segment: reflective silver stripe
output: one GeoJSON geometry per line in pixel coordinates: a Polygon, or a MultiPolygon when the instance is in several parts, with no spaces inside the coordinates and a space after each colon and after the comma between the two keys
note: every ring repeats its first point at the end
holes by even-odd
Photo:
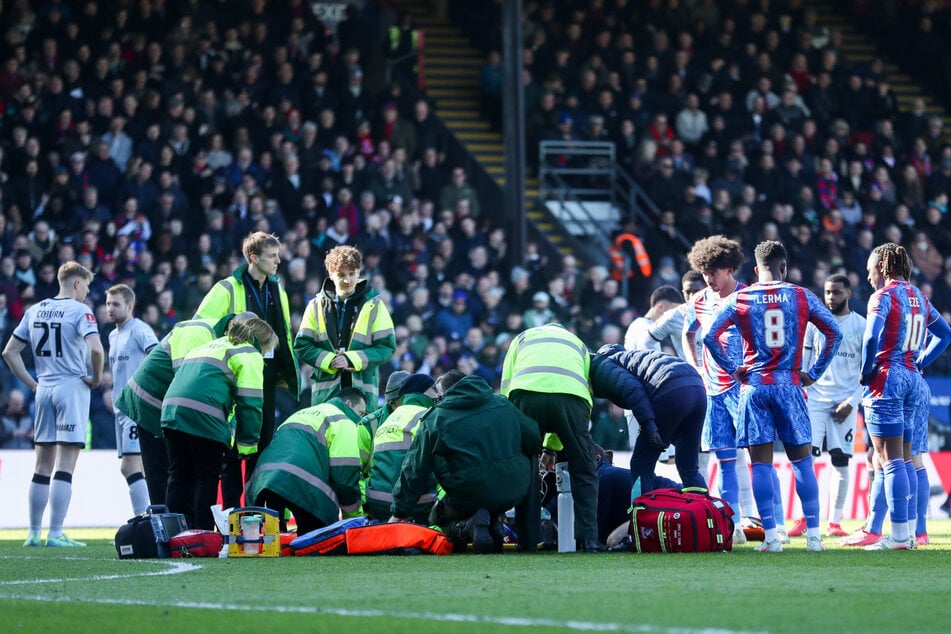
{"type": "Polygon", "coordinates": [[[172,360],[172,368],[175,369],[179,368],[183,363],[184,361],[184,357],[181,358],[172,360]]]}
{"type": "Polygon", "coordinates": [[[315,359],[315,364],[318,368],[322,366],[325,359],[335,357],[336,353],[332,352],[322,351],[318,353],[315,359]]]}
{"type": "Polygon", "coordinates": [[[328,484],[311,473],[293,464],[285,462],[258,464],[255,469],[255,474],[264,473],[270,471],[281,471],[287,473],[300,479],[311,486],[317,489],[331,500],[335,504],[339,504],[336,495],[328,484]]]}
{"type": "Polygon", "coordinates": [[[392,493],[388,493],[367,488],[366,493],[366,498],[382,502],[386,502],[391,503],[394,501],[394,497],[392,493]]]}
{"type": "Polygon", "coordinates": [[[370,336],[363,333],[354,332],[351,337],[351,341],[360,343],[364,345],[370,345],[370,336]]]}
{"type": "Polygon", "coordinates": [[[501,381],[500,388],[500,393],[504,395],[508,392],[510,381],[511,383],[510,379],[506,379],[501,381]]]}
{"type": "Polygon", "coordinates": [[[229,305],[227,313],[235,313],[235,292],[234,285],[231,280],[226,278],[218,282],[228,291],[229,297],[229,305]]]}
{"type": "Polygon", "coordinates": [[[216,334],[213,327],[207,323],[199,320],[193,320],[189,321],[181,322],[175,325],[174,329],[181,328],[190,328],[194,327],[206,329],[208,331],[213,335],[216,334]]]}
{"type": "Polygon", "coordinates": [[[372,329],[378,316],[382,303],[379,297],[372,299],[372,305],[366,325],[367,327],[367,335],[372,335],[372,329]]]}
{"type": "Polygon", "coordinates": [[[376,340],[382,339],[395,334],[395,330],[392,328],[388,328],[373,332],[373,339],[376,340]]]}
{"type": "Polygon", "coordinates": [[[351,386],[361,390],[368,394],[373,395],[377,394],[377,385],[366,381],[361,380],[357,377],[357,373],[354,373],[352,379],[351,386]]]}
{"type": "Polygon", "coordinates": [[[434,493],[428,493],[422,495],[418,498],[416,504],[422,504],[431,503],[435,501],[438,496],[434,493]]]}
{"type": "Polygon", "coordinates": [[[162,400],[149,393],[137,383],[133,376],[127,384],[131,392],[133,393],[146,403],[160,410],[162,406],[162,400]]]}
{"type": "Polygon", "coordinates": [[[223,411],[205,403],[193,399],[181,397],[171,397],[164,400],[163,406],[179,406],[209,415],[227,423],[227,417],[223,411]]]}
{"type": "Polygon", "coordinates": [[[315,340],[317,336],[315,330],[308,328],[301,328],[296,336],[301,337],[308,337],[315,340]]]}
{"type": "Polygon", "coordinates": [[[361,351],[356,351],[357,356],[359,357],[363,364],[364,369],[365,368],[369,365],[369,361],[368,357],[365,352],[361,351]]]}
{"type": "Polygon", "coordinates": [[[560,367],[554,366],[531,366],[517,371],[512,378],[513,380],[529,374],[555,374],[568,377],[576,380],[585,386],[586,391],[588,388],[588,383],[587,379],[576,373],[560,367]]]}
{"type": "Polygon", "coordinates": [[[325,447],[327,446],[326,435],[327,422],[325,419],[316,430],[312,424],[294,421],[289,421],[281,425],[279,429],[288,428],[297,429],[315,437],[318,442],[325,447]]]}
{"type": "Polygon", "coordinates": [[[197,357],[186,357],[182,359],[181,365],[189,365],[199,363],[207,364],[217,368],[226,374],[229,379],[233,381],[235,377],[233,372],[225,360],[207,356],[199,356],[197,357]]]}
{"type": "Polygon", "coordinates": [[[243,346],[227,350],[224,356],[224,360],[226,361],[235,356],[239,354],[250,353],[257,352],[257,349],[252,345],[243,345],[243,346]]]}
{"type": "Polygon", "coordinates": [[[388,451],[403,450],[407,450],[410,448],[412,439],[395,442],[383,443],[374,447],[374,453],[378,453],[388,451]]]}
{"type": "Polygon", "coordinates": [[[361,503],[359,500],[353,504],[349,505],[341,505],[340,508],[343,513],[351,513],[359,509],[361,505],[361,503]]]}
{"type": "Polygon", "coordinates": [[[161,340],[159,346],[164,350],[170,355],[171,351],[171,347],[167,337],[161,340]]]}
{"type": "Polygon", "coordinates": [[[579,354],[583,355],[587,355],[587,349],[582,345],[580,347],[572,341],[557,337],[541,337],[524,340],[521,345],[526,347],[532,345],[544,343],[549,343],[563,345],[570,347],[579,354]]]}
{"type": "Polygon", "coordinates": [[[329,466],[334,467],[344,467],[351,466],[360,467],[361,464],[359,458],[335,458],[331,457],[329,460],[329,466]]]}
{"type": "Polygon", "coordinates": [[[320,391],[332,388],[333,386],[337,385],[338,381],[339,380],[333,379],[330,380],[317,382],[312,383],[312,390],[320,391]]]}
{"type": "Polygon", "coordinates": [[[236,393],[237,396],[240,396],[252,398],[263,398],[263,389],[253,388],[237,388],[236,393]]]}

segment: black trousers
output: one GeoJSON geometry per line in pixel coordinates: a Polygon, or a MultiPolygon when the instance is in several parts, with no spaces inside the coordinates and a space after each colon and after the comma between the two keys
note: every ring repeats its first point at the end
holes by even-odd
{"type": "MultiPolygon", "coordinates": [[[[706,410],[706,394],[703,385],[699,382],[676,386],[669,390],[662,387],[660,392],[651,402],[662,439],[673,444],[676,448],[675,463],[684,487],[707,487],[704,475],[700,473],[698,459],[701,432],[706,410]]],[[[640,493],[646,493],[660,486],[656,483],[655,466],[662,450],[649,444],[646,435],[640,434],[635,442],[630,463],[632,483],[640,482],[640,493]]]]}
{"type": "Polygon", "coordinates": [[[567,457],[575,516],[574,532],[576,540],[596,540],[598,535],[597,520],[598,480],[592,439],[588,428],[590,409],[587,402],[579,397],[567,394],[546,394],[516,389],[510,396],[510,401],[522,412],[537,422],[543,436],[548,433],[557,434],[563,445],[567,457]]]}
{"type": "Polygon", "coordinates": [[[169,463],[165,440],[161,437],[156,436],[139,425],[138,430],[143,468],[151,504],[166,504],[166,494],[168,478],[169,463]]]}
{"type": "Polygon", "coordinates": [[[275,428],[275,405],[276,379],[266,368],[263,393],[262,427],[257,452],[245,460],[241,460],[236,447],[229,449],[225,457],[221,477],[222,501],[224,508],[237,507],[241,506],[241,498],[244,492],[245,485],[249,480],[261,454],[271,441],[275,428]]]}
{"type": "MultiPolygon", "coordinates": [[[[265,506],[268,508],[278,510],[279,514],[284,509],[288,509],[293,513],[297,526],[297,534],[302,535],[326,526],[324,522],[311,513],[280,495],[268,489],[262,489],[258,494],[253,504],[257,506],[265,506]]],[[[253,502],[249,499],[248,504],[253,502]]]]}
{"type": "Polygon", "coordinates": [[[165,440],[169,461],[168,483],[166,501],[170,511],[184,514],[191,528],[211,530],[215,528],[211,507],[217,500],[218,483],[221,472],[222,459],[228,447],[222,443],[176,430],[165,429],[165,440]]]}

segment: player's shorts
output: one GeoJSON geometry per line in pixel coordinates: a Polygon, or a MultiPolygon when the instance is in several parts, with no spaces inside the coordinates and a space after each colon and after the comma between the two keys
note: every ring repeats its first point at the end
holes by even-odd
{"type": "Polygon", "coordinates": [[[906,442],[911,442],[917,419],[916,410],[923,394],[919,381],[921,377],[919,373],[893,367],[887,374],[887,379],[880,395],[875,395],[867,388],[863,397],[866,425],[869,435],[873,437],[888,437],[903,436],[906,442]]]}
{"type": "Polygon", "coordinates": [[[34,441],[36,445],[52,445],[57,444],[81,447],[85,447],[90,403],[90,389],[80,377],[68,379],[55,385],[39,384],[36,391],[35,408],[34,441]]]}
{"type": "Polygon", "coordinates": [[[737,427],[737,445],[741,447],[772,443],[778,437],[788,449],[793,447],[810,444],[812,440],[812,429],[803,391],[800,386],[792,384],[772,384],[768,385],[745,385],[741,387],[737,427]]]}
{"type": "Polygon", "coordinates": [[[115,423],[118,457],[121,458],[126,455],[140,455],[141,453],[137,423],[121,412],[117,412],[115,416],[115,423]]]}
{"type": "Polygon", "coordinates": [[[707,396],[707,409],[702,430],[701,447],[702,451],[736,448],[736,428],[735,424],[738,409],[740,390],[740,385],[736,384],[728,390],[720,394],[707,396]]]}
{"type": "Polygon", "coordinates": [[[924,377],[918,374],[918,387],[915,391],[914,397],[915,407],[915,422],[911,441],[912,455],[928,454],[929,427],[931,392],[930,387],[924,377]]]}
{"type": "Polygon", "coordinates": [[[850,414],[841,422],[835,421],[832,416],[838,403],[811,399],[806,402],[812,430],[812,444],[814,448],[822,449],[824,441],[827,451],[841,450],[843,454],[850,456],[854,455],[854,444],[855,428],[857,420],[857,407],[853,408],[850,414]]]}

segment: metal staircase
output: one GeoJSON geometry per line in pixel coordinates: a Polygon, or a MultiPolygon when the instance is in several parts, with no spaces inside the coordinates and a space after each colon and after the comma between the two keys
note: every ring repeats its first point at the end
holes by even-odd
{"type": "MultiPolygon", "coordinates": [[[[847,57],[847,64],[852,65],[871,62],[876,56],[880,56],[873,41],[853,26],[846,16],[839,12],[831,1],[817,0],[807,0],[806,5],[816,11],[819,24],[831,30],[842,31],[842,49],[847,57]]],[[[942,106],[933,99],[922,86],[903,71],[896,64],[885,61],[884,66],[887,79],[896,95],[900,110],[909,110],[914,99],[922,98],[926,105],[926,112],[942,116],[946,130],[951,126],[951,118],[942,106]]]]}
{"type": "MultiPolygon", "coordinates": [[[[446,19],[432,15],[428,0],[398,0],[399,8],[412,14],[416,26],[424,31],[425,71],[425,94],[436,102],[435,115],[445,123],[447,128],[486,171],[500,191],[505,182],[504,169],[504,146],[501,133],[490,129],[490,125],[481,115],[480,75],[484,60],[480,51],[468,44],[468,39],[461,29],[449,23],[446,19]]],[[[541,249],[552,255],[564,255],[575,251],[576,241],[542,204],[539,198],[538,178],[532,176],[526,180],[526,198],[529,239],[538,242],[541,249]]]]}

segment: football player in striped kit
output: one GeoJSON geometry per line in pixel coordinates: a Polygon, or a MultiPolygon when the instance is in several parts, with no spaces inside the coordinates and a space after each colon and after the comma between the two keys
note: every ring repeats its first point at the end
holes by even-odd
{"type": "Polygon", "coordinates": [[[811,452],[812,432],[802,386],[811,385],[825,371],[840,345],[842,335],[835,318],[813,292],[786,282],[786,250],[778,241],[763,241],[755,248],[757,283],[726,298],[702,339],[716,362],[742,384],[737,425],[737,445],[750,447],[753,490],[767,538],[757,549],[762,552],[781,552],[783,548],[776,529],[776,519],[772,511],[774,496],[773,444],[778,436],[783,442],[793,470],[807,525],[807,551],[823,551],[824,547],[819,529],[819,508],[818,489],[811,452]],[[808,322],[815,324],[826,340],[809,370],[802,370],[803,343],[808,322]],[[723,332],[735,326],[743,345],[742,360],[738,365],[720,343],[723,332]]]}
{"type": "Polygon", "coordinates": [[[890,242],[875,248],[867,261],[868,280],[875,290],[868,303],[866,330],[863,343],[862,383],[866,386],[863,401],[867,426],[876,453],[883,467],[881,475],[891,523],[891,535],[865,547],[869,550],[908,550],[916,547],[915,535],[911,532],[909,507],[917,504],[917,480],[912,449],[916,425],[927,424],[925,412],[929,406],[929,393],[921,376],[921,370],[938,358],[951,342],[951,328],[921,291],[910,282],[911,260],[905,248],[890,242]],[[926,331],[933,335],[925,346],[926,331]]]}

